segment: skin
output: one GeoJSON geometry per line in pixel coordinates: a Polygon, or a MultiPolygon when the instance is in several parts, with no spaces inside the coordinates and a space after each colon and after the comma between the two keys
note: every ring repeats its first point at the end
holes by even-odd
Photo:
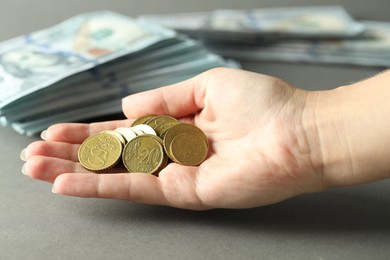
{"type": "Polygon", "coordinates": [[[336,186],[355,185],[389,178],[390,161],[384,157],[390,145],[390,120],[383,120],[390,110],[388,99],[390,91],[386,84],[390,79],[390,73],[385,72],[371,79],[327,91],[305,91],[294,87],[279,79],[264,75],[235,69],[218,68],[206,72],[184,82],[129,96],[123,99],[123,110],[128,120],[86,124],[60,124],[49,127],[42,135],[45,140],[32,143],[22,153],[22,159],[26,160],[23,173],[33,178],[54,183],[53,188],[54,193],[72,196],[118,199],[150,204],[155,204],[195,210],[203,210],[215,208],[252,208],[274,203],[302,194],[323,191],[336,186]],[[159,177],[136,173],[120,173],[121,169],[114,169],[115,174],[97,174],[88,172],[78,163],[77,154],[79,146],[88,136],[106,130],[129,126],[136,119],[145,115],[160,115],[164,114],[194,124],[203,130],[210,142],[209,157],[198,167],[189,167],[171,163],[159,173],[159,177]]]}

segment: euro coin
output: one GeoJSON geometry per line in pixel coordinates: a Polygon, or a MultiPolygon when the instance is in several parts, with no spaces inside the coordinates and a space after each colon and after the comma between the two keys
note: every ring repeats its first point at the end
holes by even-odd
{"type": "Polygon", "coordinates": [[[131,127],[121,127],[114,130],[108,130],[87,138],[82,144],[79,149],[78,158],[83,167],[91,171],[99,173],[107,170],[122,162],[121,166],[125,166],[129,172],[138,172],[156,175],[167,166],[170,160],[183,165],[194,166],[201,164],[208,155],[209,144],[206,136],[199,128],[193,125],[183,123],[170,116],[163,115],[161,116],[146,116],[136,120],[131,127]]]}
{"type": "Polygon", "coordinates": [[[166,122],[162,124],[161,124],[154,129],[156,133],[159,137],[163,138],[164,134],[167,130],[175,125],[182,123],[178,121],[172,121],[170,122],[166,122]]]}
{"type": "Polygon", "coordinates": [[[81,145],[78,152],[78,158],[82,166],[88,170],[95,172],[101,172],[113,168],[117,164],[121,157],[123,149],[122,144],[118,138],[114,135],[106,132],[104,132],[91,136],[84,141],[81,145]]]}
{"type": "Polygon", "coordinates": [[[146,124],[150,126],[154,129],[156,129],[158,126],[167,122],[177,122],[178,120],[172,117],[164,115],[159,115],[161,116],[156,116],[145,123],[146,124]]]}
{"type": "Polygon", "coordinates": [[[121,127],[114,130],[114,131],[118,133],[123,136],[126,141],[126,143],[130,141],[134,138],[137,137],[137,134],[129,128],[123,127],[121,127]]]}
{"type": "Polygon", "coordinates": [[[148,121],[157,116],[151,115],[146,115],[148,116],[144,116],[135,120],[132,124],[131,127],[141,124],[145,124],[148,121]]]}
{"type": "Polygon", "coordinates": [[[123,136],[119,133],[112,130],[106,130],[108,131],[103,131],[104,134],[104,132],[106,133],[114,135],[122,144],[124,146],[127,142],[123,136]]]}
{"type": "MultiPolygon", "coordinates": [[[[158,174],[162,169],[166,167],[169,161],[169,158],[163,149],[163,159],[162,163],[160,167],[156,172],[155,175],[159,175],[158,174]]],[[[154,138],[156,140],[163,146],[163,140],[159,137],[155,135],[150,135],[150,138],[154,138]]]]}
{"type": "Polygon", "coordinates": [[[168,164],[169,160],[169,158],[165,152],[163,154],[163,159],[162,163],[160,167],[157,171],[155,175],[158,175],[161,170],[165,168],[168,164]]]}
{"type": "Polygon", "coordinates": [[[158,140],[156,136],[152,135],[144,134],[146,135],[140,135],[133,139],[128,143],[126,145],[123,152],[122,159],[124,165],[129,172],[139,172],[149,174],[157,174],[164,162],[164,151],[162,141],[158,140]]]}
{"type": "Polygon", "coordinates": [[[166,133],[163,142],[165,151],[171,160],[177,163],[184,165],[191,166],[195,166],[200,164],[206,159],[208,152],[209,146],[207,138],[201,130],[195,126],[190,124],[186,124],[182,123],[174,126],[169,129],[166,133]]]}
{"type": "Polygon", "coordinates": [[[144,135],[145,134],[157,135],[155,131],[151,126],[144,124],[140,124],[135,126],[134,126],[130,128],[132,130],[136,132],[137,132],[141,131],[144,135]]]}
{"type": "Polygon", "coordinates": [[[129,128],[138,136],[146,134],[140,129],[136,127],[139,125],[129,128]]]}

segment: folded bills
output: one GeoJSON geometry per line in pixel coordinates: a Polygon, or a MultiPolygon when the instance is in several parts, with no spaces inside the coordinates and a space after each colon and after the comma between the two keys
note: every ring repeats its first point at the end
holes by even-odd
{"type": "Polygon", "coordinates": [[[11,126],[21,134],[34,135],[51,125],[60,122],[83,121],[91,118],[121,113],[120,100],[126,95],[174,83],[196,75],[206,70],[220,66],[239,67],[238,63],[226,60],[218,55],[212,53],[197,42],[170,29],[139,19],[135,19],[107,11],[101,11],[76,16],[56,26],[0,43],[0,124],[11,126]]]}

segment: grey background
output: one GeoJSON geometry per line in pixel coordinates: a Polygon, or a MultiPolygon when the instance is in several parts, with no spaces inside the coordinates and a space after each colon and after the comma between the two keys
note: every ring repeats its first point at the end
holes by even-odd
{"type": "MultiPolygon", "coordinates": [[[[76,198],[59,196],[51,193],[51,184],[34,180],[20,174],[23,162],[19,160],[20,151],[36,139],[19,135],[9,128],[0,128],[0,259],[390,259],[390,180],[355,187],[339,188],[322,193],[301,196],[273,205],[249,210],[215,210],[203,212],[195,212],[164,207],[143,205],[121,201],[76,198]]],[[[26,1],[18,0],[0,0],[0,41],[50,26],[77,14],[93,10],[108,9],[132,16],[143,14],[204,11],[220,8],[249,8],[279,6],[319,5],[342,4],[355,18],[389,21],[390,2],[385,0],[359,1],[284,1],[280,0],[266,1],[235,0],[223,1],[178,1],[72,0],[63,1],[45,0],[26,1]]],[[[321,66],[260,62],[243,63],[245,69],[279,77],[298,87],[309,89],[328,89],[360,80],[377,73],[379,69],[363,67],[321,66]]]]}

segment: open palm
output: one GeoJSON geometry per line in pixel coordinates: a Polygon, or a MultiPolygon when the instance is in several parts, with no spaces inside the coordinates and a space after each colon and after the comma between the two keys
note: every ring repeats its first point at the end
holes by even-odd
{"type": "Polygon", "coordinates": [[[23,158],[27,160],[23,170],[27,175],[40,180],[54,182],[53,191],[60,194],[83,197],[93,197],[121,199],[151,204],[157,204],[190,209],[231,208],[243,208],[260,206],[277,202],[302,193],[322,190],[321,171],[312,167],[311,152],[306,142],[306,134],[301,131],[302,115],[305,108],[305,91],[299,90],[276,78],[238,70],[221,68],[208,71],[192,79],[173,85],[129,96],[123,100],[123,110],[128,120],[115,121],[90,124],[60,124],[50,127],[45,133],[45,140],[32,143],[23,153],[23,158]],[[121,173],[124,169],[115,169],[115,174],[97,174],[88,172],[78,163],[77,154],[79,146],[88,136],[106,130],[130,125],[135,119],[145,115],[160,115],[163,114],[173,116],[183,121],[195,124],[204,131],[210,142],[210,151],[208,157],[200,166],[192,167],[171,163],[159,173],[159,177],[138,173],[121,173]]]}

